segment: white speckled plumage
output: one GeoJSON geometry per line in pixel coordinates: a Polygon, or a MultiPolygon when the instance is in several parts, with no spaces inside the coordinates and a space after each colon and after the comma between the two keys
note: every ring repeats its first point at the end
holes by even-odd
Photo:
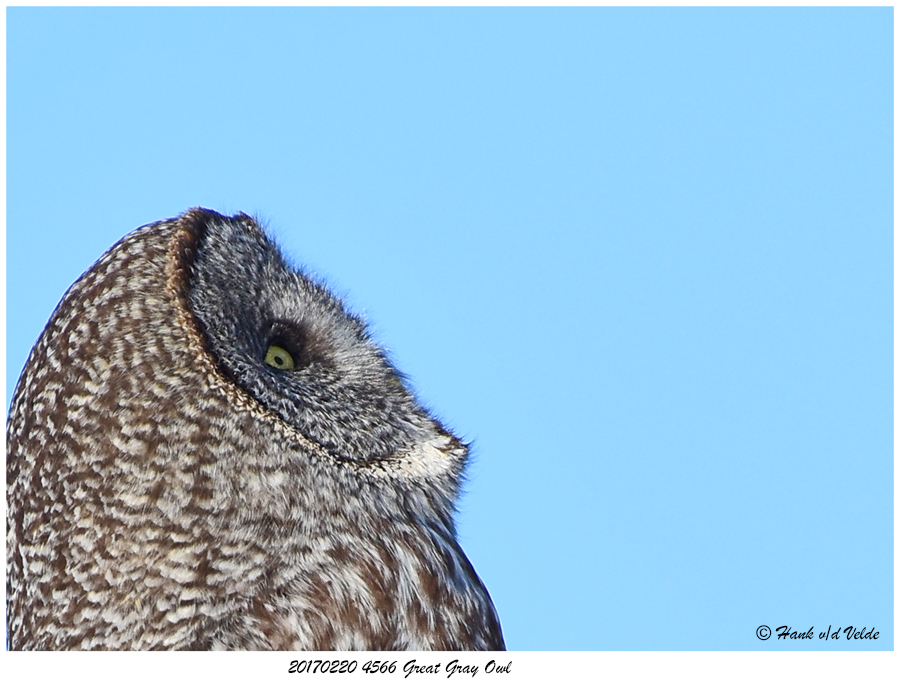
{"type": "Polygon", "coordinates": [[[276,248],[252,218],[198,210],[136,230],[110,249],[64,296],[33,350],[15,391],[7,429],[7,618],[12,649],[503,649],[501,629],[490,597],[456,541],[453,513],[467,448],[419,406],[359,320],[349,315],[336,297],[285,264],[276,248]],[[285,334],[302,360],[290,375],[262,363],[266,343],[285,334]]]}

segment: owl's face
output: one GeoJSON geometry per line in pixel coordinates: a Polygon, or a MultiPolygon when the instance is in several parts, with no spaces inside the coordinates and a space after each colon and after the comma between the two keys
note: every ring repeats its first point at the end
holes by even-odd
{"type": "Polygon", "coordinates": [[[276,246],[249,217],[226,218],[211,215],[195,234],[195,247],[189,275],[189,301],[208,349],[226,377],[266,407],[337,458],[352,462],[369,462],[391,456],[412,446],[418,434],[435,427],[402,383],[402,379],[377,346],[369,340],[363,323],[345,311],[340,301],[313,281],[289,267],[276,246]]]}

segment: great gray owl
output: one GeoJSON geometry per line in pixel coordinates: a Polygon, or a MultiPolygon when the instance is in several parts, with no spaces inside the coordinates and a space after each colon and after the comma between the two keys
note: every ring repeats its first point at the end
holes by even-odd
{"type": "Polygon", "coordinates": [[[7,617],[11,649],[504,649],[501,629],[491,598],[456,540],[453,512],[468,449],[418,404],[360,319],[350,315],[335,296],[289,265],[254,219],[195,208],[180,217],[140,228],[117,243],[67,291],[33,349],[15,390],[7,431],[8,542],[7,617]]]}

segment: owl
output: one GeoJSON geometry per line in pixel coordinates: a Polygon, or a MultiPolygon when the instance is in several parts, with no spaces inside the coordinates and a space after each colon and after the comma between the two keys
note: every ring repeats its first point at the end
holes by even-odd
{"type": "Polygon", "coordinates": [[[456,540],[454,513],[468,448],[420,405],[361,320],[348,312],[335,294],[288,264],[258,222],[244,214],[228,217],[200,208],[133,231],[110,249],[66,292],[32,351],[16,387],[7,427],[7,625],[11,649],[502,650],[505,645],[492,599],[456,540]]]}

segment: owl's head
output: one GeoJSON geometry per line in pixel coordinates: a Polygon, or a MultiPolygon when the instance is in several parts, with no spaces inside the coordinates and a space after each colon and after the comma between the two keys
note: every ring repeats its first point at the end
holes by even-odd
{"type": "Polygon", "coordinates": [[[179,220],[187,234],[180,238],[185,297],[205,346],[222,379],[232,383],[269,411],[335,458],[351,464],[411,473],[436,473],[449,468],[458,474],[466,455],[466,448],[419,405],[381,348],[373,342],[363,321],[349,313],[334,294],[286,262],[280,250],[254,219],[241,213],[229,218],[208,210],[194,209],[179,220]]]}

